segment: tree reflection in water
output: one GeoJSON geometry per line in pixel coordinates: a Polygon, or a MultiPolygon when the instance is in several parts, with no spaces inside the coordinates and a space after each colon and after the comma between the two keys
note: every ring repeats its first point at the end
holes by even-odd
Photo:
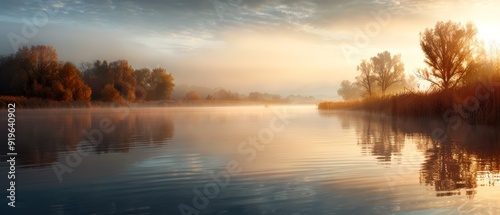
{"type": "Polygon", "coordinates": [[[22,143],[17,145],[17,149],[18,153],[23,155],[18,157],[21,167],[33,167],[50,165],[57,160],[60,153],[75,151],[79,143],[88,140],[81,131],[89,131],[100,128],[100,124],[103,119],[108,119],[112,121],[111,125],[115,128],[113,132],[103,134],[102,142],[92,149],[91,153],[104,153],[127,152],[134,147],[154,147],[164,145],[173,137],[174,127],[173,123],[168,113],[161,112],[153,113],[136,111],[132,109],[126,114],[123,112],[114,112],[109,109],[104,108],[100,109],[69,109],[53,110],[49,111],[45,110],[33,110],[17,113],[18,122],[16,125],[17,142],[22,143]],[[43,118],[43,124],[39,123],[41,118],[43,118]]]}
{"type": "Polygon", "coordinates": [[[413,119],[397,118],[366,113],[356,112],[320,111],[321,116],[338,117],[344,129],[354,128],[363,154],[374,156],[381,164],[390,164],[393,159],[400,159],[402,149],[406,141],[410,141],[416,144],[417,149],[425,153],[425,162],[421,165],[420,176],[420,183],[425,186],[432,186],[438,197],[465,194],[471,198],[475,196],[477,186],[500,186],[500,136],[498,127],[471,125],[463,125],[456,130],[448,127],[441,119],[413,119]],[[435,128],[441,128],[445,130],[448,138],[444,141],[438,141],[431,138],[432,132],[435,128]]]}

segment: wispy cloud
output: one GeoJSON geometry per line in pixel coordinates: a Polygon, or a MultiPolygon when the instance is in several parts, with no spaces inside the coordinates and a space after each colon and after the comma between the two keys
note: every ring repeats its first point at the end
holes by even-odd
{"type": "MultiPolygon", "coordinates": [[[[38,29],[38,36],[29,40],[30,44],[43,43],[55,46],[70,59],[92,59],[110,55],[109,59],[126,58],[141,65],[148,65],[152,62],[161,62],[176,70],[182,70],[180,77],[185,82],[194,81],[195,72],[221,74],[230,77],[241,77],[229,75],[238,70],[237,63],[231,63],[231,68],[224,59],[230,59],[247,67],[238,71],[250,71],[247,61],[262,61],[255,69],[266,70],[256,79],[263,83],[264,75],[276,70],[285,69],[300,73],[308,64],[300,62],[300,66],[292,66],[301,59],[307,58],[312,71],[320,71],[308,81],[323,81],[329,70],[340,73],[322,84],[336,83],[343,78],[351,78],[355,72],[352,65],[345,63],[339,46],[344,43],[353,43],[358,31],[374,20],[372,13],[381,11],[390,12],[391,22],[382,29],[379,36],[371,38],[368,44],[361,49],[353,62],[357,62],[358,58],[365,58],[387,49],[394,52],[402,52],[408,71],[412,71],[421,61],[418,44],[418,33],[427,27],[431,27],[438,20],[473,21],[483,22],[489,18],[488,26],[495,25],[494,11],[500,8],[500,2],[493,0],[342,0],[241,0],[241,4],[230,4],[225,0],[79,0],[75,1],[63,0],[42,0],[34,2],[29,0],[1,0],[0,5],[0,29],[4,32],[16,32],[20,34],[24,24],[23,20],[32,18],[35,13],[42,11],[57,10],[57,15],[49,19],[49,23],[43,28],[38,29]],[[264,62],[276,56],[280,56],[280,61],[273,61],[276,65],[264,62]],[[195,64],[208,65],[204,68],[192,68],[195,64]],[[217,10],[215,3],[222,3],[222,11],[217,10]],[[273,37],[271,44],[265,39],[269,34],[273,37]],[[212,61],[207,63],[200,55],[209,57],[212,61]],[[320,60],[309,59],[308,55],[313,55],[320,60]],[[181,61],[168,59],[186,57],[181,61]],[[252,55],[245,54],[248,49],[252,50],[252,55]],[[289,42],[281,42],[276,35],[289,42]],[[253,47],[249,47],[243,43],[251,43],[253,47]],[[91,52],[94,48],[103,52],[91,52]],[[316,55],[315,50],[325,56],[316,55]]],[[[9,40],[4,34],[0,43],[0,50],[6,54],[12,50],[9,40]]]]}

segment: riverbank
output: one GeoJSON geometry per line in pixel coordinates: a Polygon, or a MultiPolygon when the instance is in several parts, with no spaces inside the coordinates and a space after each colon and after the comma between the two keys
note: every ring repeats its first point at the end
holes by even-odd
{"type": "Polygon", "coordinates": [[[438,117],[443,119],[447,122],[455,123],[464,121],[470,124],[500,124],[500,83],[479,83],[473,86],[464,87],[454,90],[441,91],[428,93],[424,92],[413,93],[409,92],[390,96],[376,97],[353,101],[339,102],[322,102],[318,104],[318,109],[323,110],[359,110],[390,115],[400,117],[438,117]]]}

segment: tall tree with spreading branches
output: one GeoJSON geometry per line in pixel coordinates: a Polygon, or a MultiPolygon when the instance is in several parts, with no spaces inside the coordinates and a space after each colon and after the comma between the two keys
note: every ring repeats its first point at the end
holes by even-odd
{"type": "Polygon", "coordinates": [[[392,56],[389,51],[385,51],[377,54],[377,56],[370,58],[373,66],[373,71],[375,75],[375,80],[381,91],[383,95],[386,93],[387,89],[396,83],[403,81],[404,77],[404,65],[401,60],[401,56],[400,54],[392,56]]]}
{"type": "Polygon", "coordinates": [[[446,22],[439,21],[433,29],[427,29],[422,33],[420,33],[420,45],[425,55],[425,62],[430,68],[418,70],[417,75],[421,78],[430,82],[442,90],[450,89],[460,85],[464,82],[464,79],[474,71],[477,64],[476,57],[481,48],[480,44],[477,38],[477,29],[475,25],[471,23],[464,25],[450,21],[446,22]]]}
{"type": "Polygon", "coordinates": [[[373,70],[373,66],[372,63],[365,60],[361,60],[363,61],[357,67],[357,69],[360,73],[360,75],[356,77],[356,80],[362,88],[364,96],[371,97],[374,95],[375,91],[374,86],[375,82],[375,78],[373,70]]]}

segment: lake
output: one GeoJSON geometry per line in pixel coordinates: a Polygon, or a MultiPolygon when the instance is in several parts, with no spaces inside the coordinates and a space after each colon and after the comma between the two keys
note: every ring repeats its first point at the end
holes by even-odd
{"type": "MultiPolygon", "coordinates": [[[[315,106],[231,106],[221,107],[112,108],[39,110],[16,110],[16,182],[15,208],[8,207],[7,195],[9,163],[1,162],[2,214],[276,214],[500,214],[500,135],[498,128],[464,125],[457,129],[447,129],[447,125],[439,120],[411,119],[398,119],[358,112],[318,111],[315,106]],[[431,136],[435,128],[446,130],[446,139],[434,140],[431,136]]],[[[1,160],[7,160],[7,111],[1,110],[0,114],[1,160]]]]}

